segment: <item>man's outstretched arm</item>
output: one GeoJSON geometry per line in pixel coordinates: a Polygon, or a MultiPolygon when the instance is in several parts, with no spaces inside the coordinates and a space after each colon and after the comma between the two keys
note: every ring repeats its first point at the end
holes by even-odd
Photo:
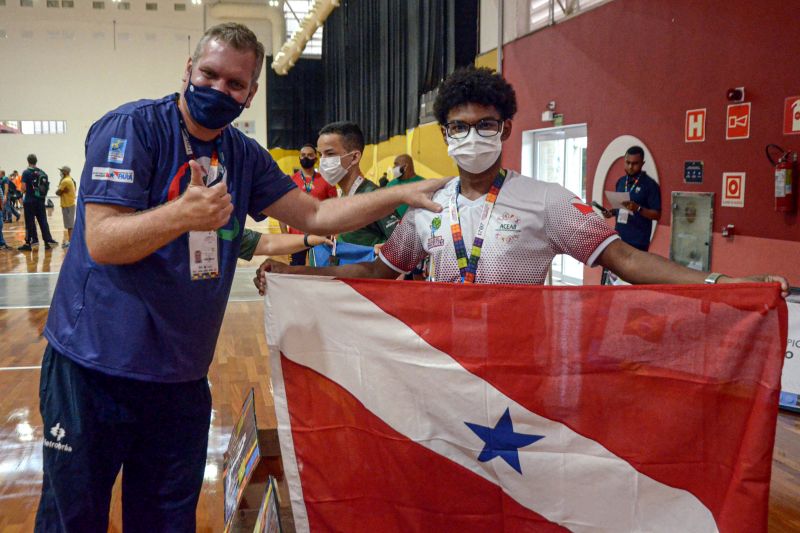
{"type": "MultiPolygon", "coordinates": [[[[598,263],[618,275],[627,282],[635,284],[703,284],[709,273],[693,270],[656,255],[638,250],[620,240],[614,240],[599,256],[598,263]]],[[[788,294],[788,281],[781,276],[765,274],[739,278],[723,276],[719,278],[718,283],[769,282],[777,282],[781,284],[782,294],[785,298],[788,294]]]]}
{"type": "Polygon", "coordinates": [[[432,179],[405,185],[381,189],[369,193],[321,201],[296,189],[287,193],[264,210],[263,214],[277,219],[305,232],[320,235],[330,235],[354,230],[365,226],[392,213],[399,205],[406,204],[440,213],[443,207],[431,200],[432,195],[447,183],[447,179],[432,179]]]}

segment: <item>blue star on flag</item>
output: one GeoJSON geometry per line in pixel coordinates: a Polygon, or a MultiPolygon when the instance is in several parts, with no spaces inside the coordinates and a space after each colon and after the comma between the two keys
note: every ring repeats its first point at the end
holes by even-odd
{"type": "Polygon", "coordinates": [[[479,437],[486,443],[478,458],[479,462],[486,462],[498,456],[522,475],[518,452],[518,449],[536,442],[545,436],[531,435],[514,432],[509,409],[507,408],[504,413],[493,428],[467,422],[464,423],[479,437]]]}

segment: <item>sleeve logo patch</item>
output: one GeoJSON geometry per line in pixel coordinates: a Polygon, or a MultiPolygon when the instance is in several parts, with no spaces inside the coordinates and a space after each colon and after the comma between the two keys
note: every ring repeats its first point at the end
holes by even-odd
{"type": "Polygon", "coordinates": [[[134,171],[126,169],[116,169],[104,167],[93,167],[92,172],[92,180],[109,181],[128,184],[134,182],[134,171]]]}
{"type": "Polygon", "coordinates": [[[110,163],[123,163],[125,151],[127,143],[127,139],[123,139],[112,137],[110,143],[107,161],[110,163]]]}
{"type": "Polygon", "coordinates": [[[592,214],[595,210],[590,206],[585,204],[580,200],[578,198],[574,198],[571,203],[576,209],[584,215],[592,214]]]}

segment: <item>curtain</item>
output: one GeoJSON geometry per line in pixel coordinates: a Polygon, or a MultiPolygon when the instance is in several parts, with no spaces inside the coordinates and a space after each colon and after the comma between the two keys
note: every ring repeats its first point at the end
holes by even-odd
{"type": "Polygon", "coordinates": [[[348,120],[358,123],[364,132],[367,143],[376,143],[397,135],[418,124],[420,95],[434,89],[444,77],[457,67],[473,63],[477,51],[478,0],[343,0],[341,6],[332,12],[325,24],[322,52],[324,79],[324,122],[348,120]]]}
{"type": "MultiPolygon", "coordinates": [[[[324,96],[323,89],[324,81],[322,60],[314,59],[300,59],[285,77],[278,75],[269,67],[267,74],[267,102],[268,148],[298,149],[305,143],[315,144],[318,132],[325,123],[324,110],[324,96]]],[[[267,67],[271,64],[272,58],[268,57],[266,63],[267,67]]]]}

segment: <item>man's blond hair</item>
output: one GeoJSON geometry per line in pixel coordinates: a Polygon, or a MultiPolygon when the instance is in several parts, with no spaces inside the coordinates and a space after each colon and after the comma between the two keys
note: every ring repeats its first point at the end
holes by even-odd
{"type": "Polygon", "coordinates": [[[241,24],[229,22],[220,24],[212,27],[207,30],[199,41],[192,57],[192,63],[196,64],[202,54],[207,43],[211,40],[217,40],[233,46],[237,51],[251,51],[255,54],[256,60],[256,65],[253,73],[252,82],[257,82],[259,76],[264,62],[265,52],[263,44],[259,42],[255,34],[246,26],[241,24]]]}

